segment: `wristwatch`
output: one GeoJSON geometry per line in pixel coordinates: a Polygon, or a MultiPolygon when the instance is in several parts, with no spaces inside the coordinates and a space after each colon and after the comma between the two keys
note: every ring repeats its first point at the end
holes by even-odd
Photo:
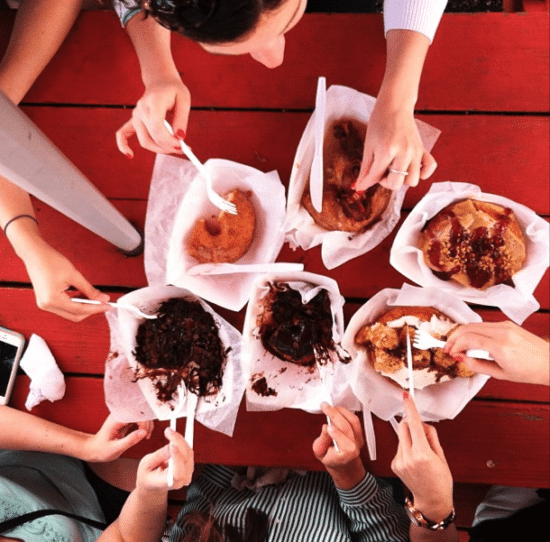
{"type": "Polygon", "coordinates": [[[456,515],[454,509],[451,512],[446,518],[439,522],[435,522],[425,517],[419,510],[415,508],[413,503],[410,498],[406,497],[405,500],[405,509],[412,523],[418,526],[432,530],[445,530],[450,524],[454,522],[456,515]]]}

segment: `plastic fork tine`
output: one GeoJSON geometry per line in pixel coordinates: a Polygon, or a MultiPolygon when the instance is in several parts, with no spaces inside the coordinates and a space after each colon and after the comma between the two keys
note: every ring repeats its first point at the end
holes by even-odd
{"type": "MultiPolygon", "coordinates": [[[[222,198],[212,187],[212,178],[209,171],[207,169],[200,161],[185,142],[181,140],[179,140],[180,145],[183,152],[195,166],[205,180],[207,193],[209,200],[217,207],[223,211],[233,214],[237,214],[236,206],[232,203],[222,198]]],[[[164,124],[171,135],[175,135],[171,126],[165,119],[164,124]]]]}
{"type": "MultiPolygon", "coordinates": [[[[443,348],[446,343],[435,338],[427,332],[423,330],[416,330],[414,337],[413,346],[418,349],[425,350],[432,348],[443,348]]],[[[488,351],[476,349],[469,349],[464,353],[469,357],[481,359],[493,360],[488,351]]]]}
{"type": "Polygon", "coordinates": [[[414,335],[413,346],[419,349],[424,350],[437,347],[442,348],[445,346],[445,342],[437,339],[432,336],[427,332],[423,330],[417,329],[414,335]]]}

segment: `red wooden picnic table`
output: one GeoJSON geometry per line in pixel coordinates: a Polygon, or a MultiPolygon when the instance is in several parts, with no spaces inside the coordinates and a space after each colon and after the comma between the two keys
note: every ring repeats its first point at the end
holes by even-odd
{"type": "MultiPolygon", "coordinates": [[[[443,131],[433,153],[439,165],[431,181],[463,181],[479,185],[483,191],[508,197],[529,207],[548,220],[550,215],[548,14],[545,10],[526,13],[445,14],[426,62],[417,107],[418,117],[443,131]]],[[[225,158],[267,171],[277,170],[286,187],[295,151],[313,107],[317,77],[324,74],[328,84],[346,85],[375,96],[382,76],[385,54],[381,15],[366,14],[309,14],[289,35],[284,65],[270,72],[247,57],[222,58],[208,55],[198,46],[175,35],[173,43],[174,56],[194,99],[187,140],[201,158],[225,158]]],[[[26,97],[21,108],[131,222],[143,228],[154,155],[141,149],[131,162],[117,151],[113,133],[125,122],[142,91],[137,62],[129,40],[112,11],[83,12],[63,46],[26,97]]],[[[455,478],[458,482],[550,487],[549,453],[550,401],[548,388],[491,380],[454,420],[438,422],[437,429],[455,478]]],[[[103,391],[104,364],[109,352],[109,330],[104,316],[96,316],[76,325],[38,309],[24,268],[2,236],[0,240],[0,324],[29,336],[34,332],[45,338],[67,379],[66,397],[55,403],[43,403],[34,409],[35,414],[83,430],[96,431],[107,414],[103,391]]],[[[242,404],[232,439],[196,424],[195,460],[236,465],[281,465],[321,469],[310,448],[323,422],[323,417],[289,409],[267,413],[247,412],[242,404]]],[[[37,214],[44,237],[69,258],[89,280],[114,298],[146,285],[142,256],[127,259],[109,244],[37,200],[37,214]]],[[[399,288],[407,279],[389,265],[389,252],[395,233],[372,251],[329,272],[322,263],[319,248],[293,251],[285,244],[278,260],[304,262],[306,270],[335,278],[345,299],[346,322],[362,304],[384,287],[399,288]]],[[[390,463],[396,451],[397,439],[388,423],[375,419],[379,458],[369,466],[376,475],[391,475],[390,463]]],[[[525,320],[525,328],[542,336],[549,335],[550,283],[548,271],[534,293],[542,308],[525,320]]],[[[403,208],[403,219],[427,191],[429,181],[408,191],[403,208]]],[[[164,444],[160,427],[151,439],[128,452],[135,458],[164,444]]],[[[10,11],[0,12],[0,53],[5,48],[14,17],[10,11]]],[[[29,379],[19,375],[11,405],[24,409],[29,379]]],[[[471,306],[484,320],[497,321],[506,319],[497,308],[471,306]]],[[[245,313],[219,309],[221,316],[241,328],[245,313]]]]}

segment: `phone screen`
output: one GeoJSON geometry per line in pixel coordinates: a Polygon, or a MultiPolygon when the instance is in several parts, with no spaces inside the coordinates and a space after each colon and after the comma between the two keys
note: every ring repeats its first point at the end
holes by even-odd
{"type": "Polygon", "coordinates": [[[15,361],[18,349],[16,345],[9,344],[0,340],[0,396],[5,397],[12,372],[12,368],[15,361]]]}

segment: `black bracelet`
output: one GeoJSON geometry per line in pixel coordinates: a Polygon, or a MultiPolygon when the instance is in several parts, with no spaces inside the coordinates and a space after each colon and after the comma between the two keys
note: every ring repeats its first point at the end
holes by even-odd
{"type": "Polygon", "coordinates": [[[28,218],[32,220],[38,225],[38,221],[37,220],[34,216],[27,214],[22,214],[16,216],[12,218],[4,225],[3,230],[4,235],[6,235],[6,231],[9,225],[16,220],[22,218],[28,218]]]}

